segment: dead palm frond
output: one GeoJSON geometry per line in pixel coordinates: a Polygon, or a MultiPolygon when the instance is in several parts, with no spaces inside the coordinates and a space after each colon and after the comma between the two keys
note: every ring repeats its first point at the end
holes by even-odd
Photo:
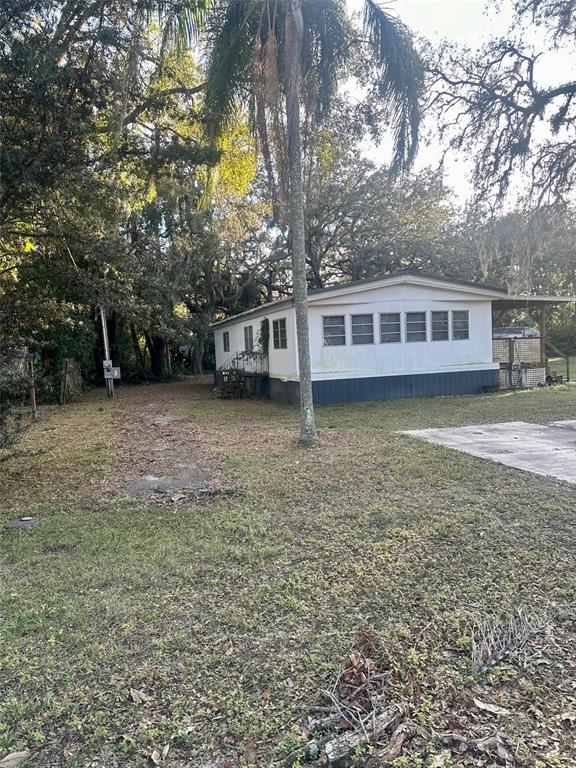
{"type": "MultiPolygon", "coordinates": [[[[218,136],[232,117],[239,104],[254,103],[255,90],[260,91],[270,112],[271,132],[279,133],[278,105],[283,97],[285,43],[284,38],[286,6],[289,0],[219,0],[208,17],[208,26],[206,103],[208,111],[208,132],[213,137],[218,136]]],[[[364,25],[365,40],[378,71],[377,91],[387,104],[393,131],[394,149],[391,171],[395,173],[408,168],[413,160],[417,146],[420,120],[419,100],[423,77],[423,68],[407,27],[374,0],[365,0],[364,25]]],[[[301,49],[302,97],[307,119],[318,124],[328,115],[338,79],[354,41],[354,35],[347,18],[345,0],[316,0],[302,3],[303,35],[301,49]]]]}
{"type": "Polygon", "coordinates": [[[423,67],[413,44],[410,32],[402,22],[387,12],[374,0],[365,0],[364,28],[377,65],[380,72],[378,87],[380,93],[387,101],[390,113],[394,136],[394,154],[391,170],[392,174],[410,166],[414,158],[418,142],[420,116],[419,101],[423,80],[423,67]]]}

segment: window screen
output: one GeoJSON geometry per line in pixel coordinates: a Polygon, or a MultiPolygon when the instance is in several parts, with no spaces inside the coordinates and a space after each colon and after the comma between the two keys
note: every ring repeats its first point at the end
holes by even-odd
{"type": "Polygon", "coordinates": [[[254,347],[253,330],[252,326],[244,326],[244,347],[245,351],[253,351],[254,347]]]}
{"type": "Polygon", "coordinates": [[[432,313],[432,340],[449,340],[449,332],[448,311],[436,311],[432,313]]]}
{"type": "Polygon", "coordinates": [[[453,340],[467,340],[469,337],[469,313],[466,309],[465,311],[452,311],[453,333],[453,340]]]}
{"type": "Polygon", "coordinates": [[[406,314],[406,341],[409,342],[426,341],[426,312],[410,312],[406,314]]]}
{"type": "Polygon", "coordinates": [[[223,348],[226,353],[230,350],[230,341],[229,332],[224,330],[223,335],[223,348]]]}
{"type": "Polygon", "coordinates": [[[284,318],[273,321],[273,343],[274,349],[287,349],[287,340],[286,319],[284,318]]]}
{"type": "Polygon", "coordinates": [[[401,336],[400,313],[386,313],[380,315],[380,343],[394,343],[401,342],[401,336]]]}
{"type": "Polygon", "coordinates": [[[338,346],[346,344],[345,317],[344,315],[340,315],[336,316],[323,316],[323,330],[324,346],[338,346]]]}
{"type": "Polygon", "coordinates": [[[352,328],[352,344],[370,344],[374,343],[373,316],[372,314],[360,314],[351,316],[352,328]]]}

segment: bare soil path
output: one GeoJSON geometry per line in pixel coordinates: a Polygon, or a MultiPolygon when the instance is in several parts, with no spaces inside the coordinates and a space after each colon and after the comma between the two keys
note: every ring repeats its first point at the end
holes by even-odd
{"type": "MultiPolygon", "coordinates": [[[[169,385],[157,384],[119,388],[116,398],[117,408],[114,414],[112,428],[117,457],[112,470],[104,485],[104,491],[115,496],[133,496],[148,502],[177,505],[217,495],[235,493],[236,487],[226,476],[214,450],[201,426],[182,417],[178,410],[189,394],[191,386],[190,379],[169,385]]],[[[194,386],[208,389],[210,385],[209,376],[194,380],[194,386]]]]}

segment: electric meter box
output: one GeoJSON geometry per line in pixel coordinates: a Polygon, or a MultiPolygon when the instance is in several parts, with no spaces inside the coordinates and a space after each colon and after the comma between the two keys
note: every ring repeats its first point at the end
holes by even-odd
{"type": "Polygon", "coordinates": [[[121,371],[120,367],[114,367],[111,360],[103,360],[104,378],[107,379],[121,379],[121,371]]]}

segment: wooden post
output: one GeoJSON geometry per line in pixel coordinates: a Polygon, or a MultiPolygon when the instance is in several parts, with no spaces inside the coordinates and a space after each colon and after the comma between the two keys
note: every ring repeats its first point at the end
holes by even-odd
{"type": "Polygon", "coordinates": [[[541,362],[544,367],[547,368],[546,347],[547,320],[546,305],[543,305],[541,312],[541,344],[540,342],[541,350],[541,362]]]}
{"type": "Polygon", "coordinates": [[[31,355],[29,362],[30,380],[30,393],[31,401],[32,417],[34,422],[37,421],[37,405],[36,401],[35,378],[35,373],[34,360],[31,355]]]}

